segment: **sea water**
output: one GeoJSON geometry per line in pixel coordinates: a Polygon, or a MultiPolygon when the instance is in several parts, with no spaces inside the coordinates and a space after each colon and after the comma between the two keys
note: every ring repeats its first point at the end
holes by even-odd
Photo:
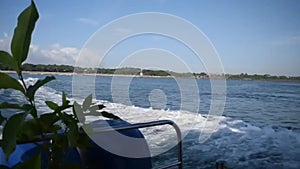
{"type": "MultiPolygon", "coordinates": [[[[115,114],[127,121],[133,123],[169,119],[175,121],[179,126],[184,136],[183,143],[183,150],[184,168],[214,168],[216,162],[223,161],[228,168],[300,168],[300,83],[286,82],[248,81],[231,80],[226,82],[227,86],[225,108],[222,116],[212,116],[208,120],[211,97],[211,84],[209,80],[196,79],[197,91],[188,91],[193,99],[195,93],[199,96],[199,100],[191,100],[182,98],[182,88],[174,78],[144,78],[97,76],[94,82],[94,91],[96,95],[94,102],[102,103],[106,106],[105,110],[115,114]],[[215,130],[207,130],[212,135],[204,142],[199,142],[199,135],[211,127],[215,130]],[[119,94],[123,92],[129,99],[116,99],[113,89],[119,94]],[[112,84],[114,78],[117,78],[118,85],[114,88],[112,84]],[[197,110],[191,106],[181,106],[199,104],[197,110]],[[206,120],[205,128],[202,126],[206,120]]],[[[167,126],[160,126],[141,130],[147,139],[153,159],[154,166],[165,164],[172,161],[176,161],[176,148],[171,149],[176,145],[176,135],[173,129],[167,126]]],[[[56,75],[56,80],[51,82],[46,86],[39,89],[36,96],[36,103],[41,113],[50,111],[45,104],[45,99],[61,103],[61,92],[65,90],[70,100],[82,101],[82,99],[72,95],[72,76],[56,75]]],[[[0,101],[7,101],[20,103],[24,101],[20,93],[9,90],[0,90],[0,101]]],[[[46,75],[32,75],[25,75],[26,84],[32,84],[46,75]]],[[[91,76],[82,76],[88,80],[82,82],[82,93],[88,95],[85,87],[86,83],[91,76]]],[[[191,79],[181,79],[181,85],[189,86],[191,79]]],[[[10,111],[3,111],[4,116],[9,116],[16,112],[10,111]]],[[[100,117],[88,117],[87,121],[94,121],[100,117]]]]}

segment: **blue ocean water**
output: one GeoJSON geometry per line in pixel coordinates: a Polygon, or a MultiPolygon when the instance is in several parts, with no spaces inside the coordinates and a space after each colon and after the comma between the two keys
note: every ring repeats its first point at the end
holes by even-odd
{"type": "MultiPolygon", "coordinates": [[[[165,119],[174,120],[181,128],[185,136],[183,140],[184,150],[184,168],[214,168],[216,161],[223,160],[228,168],[300,168],[300,83],[286,82],[252,81],[228,80],[225,107],[223,115],[214,117],[208,121],[206,127],[213,126],[214,131],[210,131],[211,137],[203,143],[198,141],[202,132],[208,132],[202,128],[210,108],[211,94],[211,84],[209,80],[196,79],[197,89],[192,86],[193,79],[181,79],[167,78],[141,78],[97,76],[93,84],[90,83],[92,76],[80,76],[80,88],[73,89],[84,95],[94,92],[96,96],[95,100],[103,103],[107,106],[107,110],[130,122],[140,122],[165,119]],[[191,97],[182,97],[183,92],[191,97]],[[198,103],[199,107],[193,107],[198,103]],[[94,90],[90,91],[92,85],[94,90]]],[[[141,131],[146,135],[152,153],[155,157],[153,161],[155,165],[168,162],[176,157],[175,151],[161,152],[169,149],[174,144],[174,134],[171,129],[159,128],[141,131]]],[[[44,103],[45,99],[60,102],[61,91],[65,91],[72,100],[80,99],[72,93],[73,76],[61,75],[56,75],[56,80],[39,90],[36,99],[41,111],[48,111],[44,103]]],[[[18,93],[0,90],[0,101],[9,100],[13,102],[24,102],[18,93]]],[[[26,83],[31,83],[46,75],[31,75],[25,75],[26,83]]],[[[6,112],[7,116],[13,112],[6,112]]]]}

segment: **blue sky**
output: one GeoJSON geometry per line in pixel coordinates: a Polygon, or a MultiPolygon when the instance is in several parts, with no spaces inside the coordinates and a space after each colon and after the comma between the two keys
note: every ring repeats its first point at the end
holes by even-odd
{"type": "MultiPolygon", "coordinates": [[[[280,0],[224,1],[202,1],[198,0],[192,1],[160,0],[119,0],[101,1],[97,0],[83,1],[76,0],[72,1],[50,0],[52,1],[35,0],[40,16],[33,35],[30,55],[27,62],[46,64],[50,63],[74,65],[81,49],[91,35],[103,26],[120,17],[141,12],[159,12],[172,14],[189,21],[202,31],[210,40],[216,49],[223,65],[225,73],[248,73],[300,76],[300,1],[294,0],[280,0]]],[[[200,62],[194,62],[192,54],[179,43],[167,38],[154,35],[146,35],[141,37],[133,37],[115,47],[100,66],[111,67],[116,67],[123,58],[140,49],[149,48],[158,48],[172,51],[180,56],[195,71],[205,71],[200,62]]],[[[9,49],[10,40],[19,14],[30,2],[26,0],[1,0],[0,5],[0,49],[9,49]]],[[[168,69],[177,69],[171,65],[168,69]]],[[[168,60],[162,59],[163,63],[168,60]]]]}

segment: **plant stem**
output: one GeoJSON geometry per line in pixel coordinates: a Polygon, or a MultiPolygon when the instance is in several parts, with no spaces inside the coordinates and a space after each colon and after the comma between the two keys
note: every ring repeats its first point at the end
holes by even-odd
{"type": "MultiPolygon", "coordinates": [[[[30,98],[26,96],[26,98],[30,103],[30,104],[34,110],[32,110],[36,112],[32,113],[31,112],[32,117],[37,120],[38,128],[39,128],[39,132],[42,138],[45,138],[45,136],[42,130],[41,130],[42,128],[39,119],[38,121],[38,116],[36,115],[37,113],[37,109],[36,109],[34,100],[33,100],[30,98]]],[[[27,95],[28,89],[24,80],[22,73],[20,73],[19,76],[19,78],[23,85],[25,89],[25,92],[27,95]]]]}
{"type": "MultiPolygon", "coordinates": [[[[25,91],[25,92],[27,95],[28,89],[24,80],[22,73],[20,73],[19,76],[20,82],[21,80],[23,87],[24,85],[25,91]]],[[[33,101],[28,97],[26,96],[26,99],[30,102],[31,106],[35,107],[33,106],[35,106],[33,101]]]]}

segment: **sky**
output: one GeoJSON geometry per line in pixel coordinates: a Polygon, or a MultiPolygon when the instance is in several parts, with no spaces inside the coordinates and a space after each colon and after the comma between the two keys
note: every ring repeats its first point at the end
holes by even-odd
{"type": "MultiPolygon", "coordinates": [[[[80,56],[84,48],[101,29],[122,17],[134,14],[148,12],[156,12],[168,14],[181,18],[193,25],[205,35],[218,54],[225,73],[234,74],[246,73],[251,74],[262,74],[300,76],[300,0],[257,0],[239,1],[235,0],[221,1],[212,1],[192,0],[188,1],[166,0],[112,0],[108,1],[94,0],[85,1],[75,0],[70,1],[52,0],[35,0],[40,16],[33,33],[29,56],[26,62],[37,64],[60,64],[77,65],[80,56]]],[[[174,71],[183,72],[189,70],[196,72],[207,72],[205,60],[201,60],[194,52],[180,41],[165,36],[154,34],[144,34],[137,36],[129,37],[115,45],[104,58],[101,63],[97,63],[97,67],[124,67],[128,66],[162,68],[174,71]],[[172,59],[176,61],[170,63],[172,59]]],[[[20,12],[30,4],[30,0],[0,0],[0,50],[9,50],[11,38],[20,12]]],[[[181,25],[177,25],[180,33],[192,36],[190,31],[181,25]]],[[[115,33],[125,33],[130,31],[121,26],[115,29],[115,33]]],[[[87,57],[83,60],[92,65],[93,60],[87,57]]],[[[151,19],[136,24],[152,23],[151,19]]],[[[111,36],[106,34],[105,39],[111,36]]],[[[203,44],[199,42],[199,46],[203,44]]]]}

